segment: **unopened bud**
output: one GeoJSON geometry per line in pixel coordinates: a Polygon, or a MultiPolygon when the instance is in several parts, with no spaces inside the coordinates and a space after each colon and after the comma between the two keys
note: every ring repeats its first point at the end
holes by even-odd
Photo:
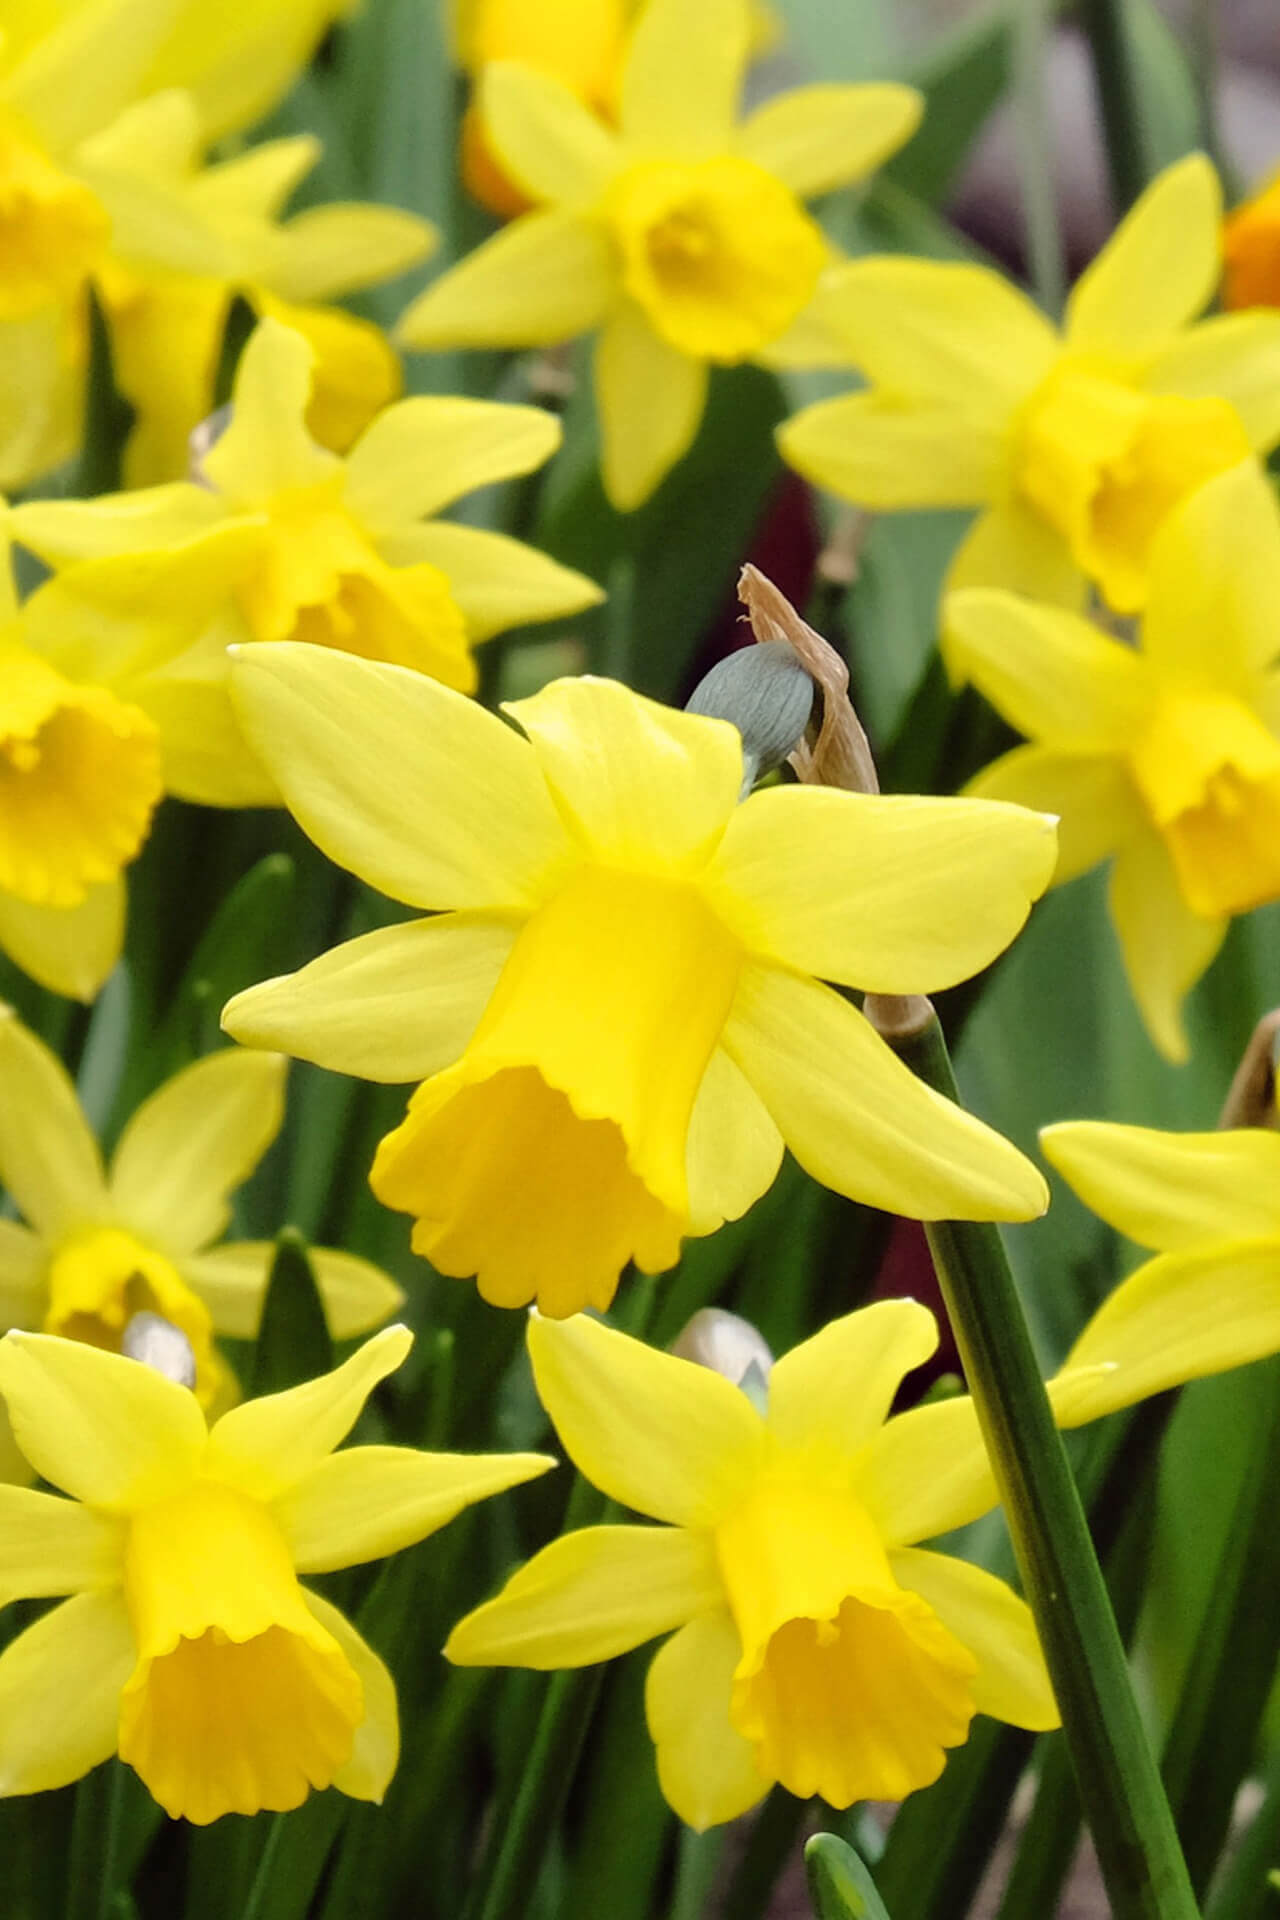
{"type": "Polygon", "coordinates": [[[193,1349],[186,1335],[175,1325],[152,1311],[141,1311],[131,1316],[124,1328],[120,1349],[125,1356],[141,1362],[183,1387],[194,1389],[196,1382],[196,1363],[193,1349]]]}
{"type": "Polygon", "coordinates": [[[761,1412],[765,1410],[769,1377],[773,1363],[772,1352],[758,1329],[743,1317],[720,1308],[703,1308],[691,1317],[670,1348],[674,1354],[715,1371],[744,1391],[761,1412]]]}
{"type": "Polygon", "coordinates": [[[687,711],[729,720],[743,736],[743,794],[748,793],[760,777],[778,766],[792,754],[808,728],[815,703],[815,684],[793,648],[782,639],[765,646],[745,646],[717,662],[698,685],[687,703],[687,711]]]}

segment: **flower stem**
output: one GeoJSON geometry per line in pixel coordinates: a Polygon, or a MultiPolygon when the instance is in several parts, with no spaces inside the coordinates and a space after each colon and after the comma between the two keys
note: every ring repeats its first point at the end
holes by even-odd
{"type": "MultiPolygon", "coordinates": [[[[1117,1920],[1194,1920],[1197,1908],[1163,1788],[1140,1718],[1122,1646],[1077,1490],[1056,1428],[998,1229],[990,1223],[939,1222],[926,1227],[934,1263],[999,1487],[1028,1598],[1037,1622],[1083,1804],[1117,1920]]],[[[904,1060],[926,1083],[952,1100],[958,1098],[946,1043],[935,1016],[921,1030],[897,1043],[904,1060]]]]}
{"type": "Polygon", "coordinates": [[[1115,214],[1120,218],[1141,194],[1151,174],[1144,116],[1132,36],[1126,18],[1125,0],[1079,0],[1079,17],[1090,48],[1115,214]]]}

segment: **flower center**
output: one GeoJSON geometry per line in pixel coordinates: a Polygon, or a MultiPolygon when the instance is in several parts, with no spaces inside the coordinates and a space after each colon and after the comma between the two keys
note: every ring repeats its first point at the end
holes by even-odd
{"type": "Polygon", "coordinates": [[[17,319],[33,313],[49,303],[73,297],[106,248],[110,233],[110,218],[92,191],[54,165],[14,119],[0,119],[0,320],[17,319]]]}
{"type": "Polygon", "coordinates": [[[329,1786],[349,1756],[365,1709],[361,1682],[338,1644],[309,1611],[277,1523],[265,1507],[227,1486],[198,1480],[179,1495],[136,1514],[128,1525],[124,1586],[138,1661],[122,1693],[119,1750],[168,1813],[203,1825],[229,1811],[288,1810],[302,1803],[311,1788],[329,1786]]]}
{"type": "Polygon", "coordinates": [[[464,619],[451,595],[446,575],[428,562],[397,569],[388,565],[334,497],[333,485],[298,490],[270,503],[268,536],[257,567],[240,583],[239,596],[244,614],[256,640],[296,639],[415,669],[460,690],[470,691],[476,683],[464,619]]]}
{"type": "Polygon", "coordinates": [[[1172,856],[1181,889],[1193,911],[1206,917],[1238,914],[1280,896],[1280,743],[1244,702],[1225,693],[1189,691],[1165,696],[1131,754],[1131,766],[1144,801],[1172,856]]]}
{"type": "Polygon", "coordinates": [[[544,1311],[559,1315],[607,1302],[628,1256],[649,1272],[673,1265],[688,1218],[686,1158],[692,1107],[736,990],[740,950],[691,886],[611,869],[583,867],[524,925],[463,1059],[416,1092],[404,1124],[381,1143],[370,1180],[383,1203],[418,1215],[413,1244],[447,1274],[476,1275],[485,1298],[511,1306],[536,1298],[544,1311]]]}
{"type": "Polygon", "coordinates": [[[73,685],[34,655],[14,646],[0,650],[0,889],[36,905],[64,908],[80,904],[91,886],[112,879],[139,849],[162,791],[161,761],[155,728],[145,715],[100,688],[73,685]]]}
{"type": "Polygon", "coordinates": [[[196,1363],[196,1395],[203,1405],[209,1405],[223,1377],[214,1352],[210,1313],[168,1260],[120,1228],[95,1228],[73,1235],[55,1251],[48,1270],[48,1301],[43,1330],[119,1353],[125,1327],[135,1313],[154,1312],[180,1329],[190,1343],[196,1363]]]}
{"type": "Polygon", "coordinates": [[[1030,399],[1022,424],[1018,479],[1022,492],[1065,538],[1079,567],[1098,583],[1105,598],[1118,612],[1136,612],[1145,601],[1148,552],[1154,533],[1177,503],[1209,478],[1248,457],[1251,447],[1236,410],[1222,398],[1189,398],[1140,392],[1106,367],[1069,359],[1059,364],[1030,399]]]}
{"type": "Polygon", "coordinates": [[[853,1495],[837,1484],[826,1486],[806,1475],[763,1479],[740,1509],[716,1530],[720,1568],[743,1647],[729,1707],[734,1725],[756,1748],[760,1768],[801,1798],[818,1794],[838,1808],[862,1798],[898,1799],[937,1778],[945,1762],[945,1748],[964,1742],[974,1709],[970,1683],[978,1665],[920,1597],[899,1587],[871,1518],[853,1495]]]}
{"type": "Polygon", "coordinates": [[[695,162],[645,161],[623,171],[609,189],[603,208],[621,252],[624,285],[664,340],[689,356],[727,364],[743,360],[783,332],[811,298],[827,255],[822,233],[787,188],[761,167],[732,155],[695,162]]]}

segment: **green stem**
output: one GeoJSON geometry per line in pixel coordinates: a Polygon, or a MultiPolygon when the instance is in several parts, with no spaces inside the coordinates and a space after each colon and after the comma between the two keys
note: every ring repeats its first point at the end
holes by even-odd
{"type": "Polygon", "coordinates": [[[240,1920],[263,1920],[268,1911],[267,1902],[276,1858],[285,1830],[286,1814],[276,1813],[267,1832],[249,1893],[240,1915],[240,1920]]]}
{"type": "Polygon", "coordinates": [[[1079,0],[1079,15],[1090,49],[1097,97],[1100,110],[1115,216],[1122,216],[1143,191],[1151,172],[1133,42],[1126,16],[1125,0],[1079,0]]]}
{"type": "MultiPolygon", "coordinates": [[[[926,1226],[934,1264],[995,1473],[1026,1591],[1039,1629],[1084,1807],[1117,1920],[1193,1920],[1198,1912],[1161,1782],[1141,1722],[1122,1645],[1078,1494],[1053,1417],[999,1232],[991,1223],[943,1222],[926,1226]]],[[[957,1094],[949,1054],[936,1018],[898,1045],[904,1060],[928,1085],[955,1101],[957,1094]]]]}
{"type": "Polygon", "coordinates": [[[1052,141],[1045,136],[1049,120],[1046,80],[1047,57],[1057,0],[1011,0],[1009,27],[1012,62],[1013,131],[1024,212],[1028,273],[1040,304],[1052,317],[1060,314],[1065,296],[1066,278],[1063,244],[1055,191],[1052,141]]]}

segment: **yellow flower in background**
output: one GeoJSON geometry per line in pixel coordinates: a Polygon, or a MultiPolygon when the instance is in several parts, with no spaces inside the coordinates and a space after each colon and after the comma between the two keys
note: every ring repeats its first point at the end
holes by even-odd
{"type": "Polygon", "coordinates": [[[447,1275],[474,1276],[488,1301],[561,1315],[608,1305],[627,1260],[653,1273],[676,1263],[682,1239],[738,1217],[773,1183],[785,1143],[812,1175],[837,1191],[911,1217],[1029,1218],[1046,1204],[1042,1178],[1007,1142],[915,1079],[853,1004],[822,981],[886,992],[920,992],[971,976],[1013,939],[1054,865],[1053,825],[1041,816],[985,803],[857,795],[818,787],[778,786],[740,801],[742,738],[728,722],[666,709],[609,680],[566,679],[506,708],[523,732],[426,678],[311,647],[244,648],[232,673],[242,722],[301,825],[329,857],[412,907],[449,910],[353,940],[298,972],[238,994],[223,1014],[232,1035],[376,1081],[421,1081],[402,1125],[380,1143],[370,1181],[379,1199],[416,1217],[412,1245],[447,1275]]]}
{"type": "Polygon", "coordinates": [[[405,1359],[412,1336],[395,1326],[369,1341],[343,1367],[294,1389],[242,1404],[208,1428],[194,1395],[139,1362],[45,1335],[10,1333],[0,1344],[0,1385],[18,1441],[38,1474],[71,1497],[0,1487],[0,1594],[6,1599],[72,1595],[20,1634],[0,1656],[0,1795],[27,1794],[66,1785],[118,1752],[168,1813],[203,1826],[228,1812],[290,1809],[330,1784],[358,1799],[380,1802],[398,1759],[395,1686],[383,1662],[343,1615],[297,1578],[379,1558],[425,1537],[472,1503],[536,1476],[554,1463],[540,1455],[441,1455],[388,1446],[339,1447],[373,1388],[405,1359]]]}
{"type": "MultiPolygon", "coordinates": [[[[270,1242],[218,1242],[229,1224],[231,1195],[252,1173],[282,1125],[285,1060],[228,1049],[197,1061],[169,1080],[138,1107],[121,1135],[108,1172],[68,1074],[56,1056],[0,1003],[0,1181],[29,1225],[0,1219],[0,1310],[5,1327],[38,1328],[118,1352],[126,1323],[135,1312],[153,1311],[182,1329],[197,1364],[196,1395],[208,1407],[223,1388],[228,1373],[212,1342],[215,1333],[241,1339],[255,1337],[275,1247],[270,1242]]],[[[400,1289],[371,1262],[334,1248],[307,1250],[333,1337],[346,1340],[386,1320],[404,1300],[400,1289]]]]}
{"type": "Polygon", "coordinates": [[[359,0],[254,0],[254,4],[209,5],[208,0],[181,0],[166,7],[166,28],[145,71],[145,93],[178,87],[193,94],[207,137],[216,139],[244,128],[260,118],[289,90],[327,30],[350,16],[359,0]]]}
{"type": "Polygon", "coordinates": [[[11,583],[6,542],[0,537],[0,949],[45,988],[85,1000],[91,999],[120,956],[125,921],[125,869],[144,843],[163,786],[160,747],[156,727],[146,714],[88,673],[58,671],[34,645],[50,589],[42,589],[19,610],[11,583]]]}
{"type": "Polygon", "coordinates": [[[1134,1399],[1280,1351],[1280,1134],[1261,1128],[1183,1135],[1103,1122],[1065,1122],[1041,1130],[1044,1155],[1095,1213],[1155,1256],[1113,1290],[1072,1347],[1055,1392],[1055,1411],[1075,1424],[1115,1405],[1112,1381],[1124,1377],[1134,1399]]]}
{"type": "Polygon", "coordinates": [[[1170,512],[1209,477],[1280,441],[1280,315],[1259,312],[1219,316],[1193,324],[1213,296],[1220,272],[1220,188],[1209,161],[1196,154],[1167,169],[1148,189],[1071,292],[1061,333],[1016,287],[984,267],[893,257],[863,259],[832,271],[815,306],[812,325],[830,337],[829,358],[860,367],[870,388],[806,408],[778,431],[783,456],[808,478],[861,507],[877,510],[977,506],[983,509],[952,560],[949,586],[1003,586],[1045,599],[1080,604],[1086,579],[1120,612],[1135,612],[1145,603],[1151,543],[1170,512]]]}
{"type": "Polygon", "coordinates": [[[1222,304],[1231,309],[1256,306],[1280,306],[1280,175],[1272,175],[1247,199],[1227,214],[1223,227],[1224,280],[1222,304]]]}
{"type": "Polygon", "coordinates": [[[147,272],[126,262],[108,262],[101,273],[101,295],[109,315],[115,380],[137,415],[125,452],[125,478],[131,486],[188,475],[190,433],[210,412],[226,320],[235,293],[306,334],[315,355],[314,386],[306,420],[322,444],[344,450],[401,388],[399,361],[379,328],[322,302],[399,274],[427,256],[438,238],[430,224],[399,208],[353,203],[327,204],[281,222],[280,209],[320,158],[320,142],[310,135],[272,141],[203,168],[199,157],[206,141],[192,96],[170,90],[127,110],[94,144],[95,159],[121,181],[145,183],[164,194],[210,239],[210,270],[201,275],[147,272]]]}
{"type": "Polygon", "coordinates": [[[543,346],[599,328],[594,366],[605,488],[623,510],[640,506],[690,445],[702,416],[710,364],[733,364],[758,356],[790,328],[812,296],[829,249],[802,200],[865,175],[907,140],[921,116],[920,95],[901,85],[817,85],[781,94],[738,122],[735,110],[752,38],[748,0],[648,0],[632,34],[620,86],[619,126],[616,133],[553,74],[502,60],[486,67],[481,92],[486,136],[506,172],[537,205],[436,281],[403,315],[398,335],[411,348],[543,346]]]}
{"type": "Polygon", "coordinates": [[[394,661],[468,691],[477,683],[472,647],[507,627],[581,611],[604,597],[596,583],[503,534],[430,518],[466,492],[540,467],[560,442],[560,424],[541,409],[450,397],[412,397],[379,413],[345,460],[317,444],[306,426],[312,391],[312,349],[301,335],[270,318],[255,328],[236,374],[230,422],[200,464],[200,480],[83,501],[31,501],[9,515],[15,536],[61,573],[41,610],[42,645],[56,664],[64,652],[111,662],[112,685],[152,716],[161,738],[168,789],[186,799],[224,805],[268,804],[278,797],[272,779],[241,733],[227,691],[228,643],[287,638],[394,661]]]}
{"type": "Polygon", "coordinates": [[[1187,1057],[1180,1002],[1217,953],[1231,917],[1280,895],[1280,513],[1262,470],[1251,460],[1208,483],[1168,519],[1151,545],[1149,597],[1137,644],[1131,646],[1068,611],[991,590],[973,589],[948,595],[943,608],[951,658],[1029,741],[977,776],[969,792],[1052,810],[1060,816],[1058,884],[1114,855],[1109,902],[1131,985],[1153,1041],[1170,1059],[1187,1057]]]}
{"type": "Polygon", "coordinates": [[[971,1403],[963,1399],[886,1419],[901,1378],[936,1348],[934,1317],[914,1301],[883,1301],[833,1322],[773,1365],[764,1412],[719,1374],[647,1347],[582,1315],[561,1324],[531,1317],[528,1338],[537,1389],[569,1456],[590,1481],[623,1505],[665,1524],[592,1527],[555,1540],[454,1629],[444,1652],[458,1664],[564,1668],[614,1658],[660,1635],[670,1635],[648,1670],[646,1714],[663,1793],[679,1816],[698,1831],[746,1812],[775,1784],[842,1808],[862,1798],[896,1800],[936,1779],[977,1711],[1038,1730],[1059,1720],[1030,1611],[1003,1582],[973,1564],[914,1545],[975,1517],[995,1500],[971,1403]]]}

